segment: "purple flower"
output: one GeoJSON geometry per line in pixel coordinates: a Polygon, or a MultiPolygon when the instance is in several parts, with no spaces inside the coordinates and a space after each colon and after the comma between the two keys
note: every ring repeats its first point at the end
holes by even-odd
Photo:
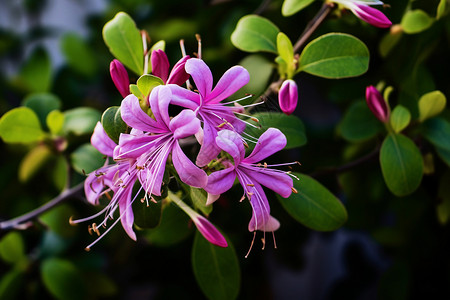
{"type": "Polygon", "coordinates": [[[389,118],[390,112],[388,105],[379,91],[373,86],[368,86],[366,89],[366,100],[367,104],[372,112],[380,121],[384,123],[388,122],[389,118]]]}
{"type": "Polygon", "coordinates": [[[261,185],[271,189],[283,197],[289,197],[293,189],[293,181],[291,177],[284,172],[266,167],[268,166],[257,163],[285,147],[286,143],[286,138],[278,129],[270,128],[261,135],[252,153],[246,159],[244,146],[241,137],[233,131],[225,130],[218,132],[216,142],[220,149],[228,153],[234,159],[234,165],[230,162],[225,162],[226,169],[214,172],[208,177],[208,183],[205,189],[208,193],[208,197],[207,204],[211,204],[223,193],[230,189],[237,177],[244,190],[243,200],[245,196],[250,200],[253,212],[252,217],[248,226],[249,231],[261,230],[262,231],[274,231],[279,228],[279,222],[270,215],[270,207],[267,198],[261,185]]]}
{"type": "Polygon", "coordinates": [[[116,59],[115,59],[111,62],[110,67],[110,74],[113,81],[116,87],[122,96],[125,97],[130,94],[129,87],[129,79],[128,74],[125,68],[121,62],[116,59]]]}
{"type": "Polygon", "coordinates": [[[151,55],[152,74],[162,79],[165,84],[172,84],[181,85],[187,81],[189,77],[185,70],[185,65],[186,61],[191,57],[185,56],[178,61],[175,65],[169,75],[170,65],[167,56],[163,50],[159,49],[153,51],[151,55]]]}
{"type": "Polygon", "coordinates": [[[291,114],[295,111],[298,101],[298,91],[296,82],[293,80],[289,79],[284,81],[280,89],[278,97],[279,99],[279,105],[281,109],[286,115],[290,115],[291,114]]]}
{"type": "Polygon", "coordinates": [[[370,5],[383,5],[383,1],[373,0],[364,0],[366,1],[358,0],[331,0],[334,2],[342,5],[353,12],[357,17],[366,22],[374,26],[382,28],[387,28],[391,26],[392,22],[380,11],[369,6],[370,5]]]}
{"type": "Polygon", "coordinates": [[[241,133],[245,128],[245,124],[234,115],[234,111],[239,111],[240,107],[227,106],[220,102],[232,95],[249,82],[249,74],[247,70],[240,66],[235,66],[226,71],[213,90],[213,79],[211,71],[202,59],[191,58],[186,63],[185,68],[187,73],[191,75],[198,91],[198,93],[191,91],[175,85],[170,85],[172,92],[172,103],[195,111],[203,123],[203,135],[199,139],[202,145],[196,161],[197,166],[205,166],[220,153],[220,149],[215,143],[215,139],[219,130],[227,128],[241,133]]]}

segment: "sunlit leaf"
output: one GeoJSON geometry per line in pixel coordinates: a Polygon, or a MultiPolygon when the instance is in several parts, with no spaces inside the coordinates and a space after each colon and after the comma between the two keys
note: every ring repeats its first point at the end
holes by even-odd
{"type": "Polygon", "coordinates": [[[152,75],[145,74],[140,77],[137,81],[137,85],[144,98],[148,97],[149,96],[152,89],[159,85],[163,85],[164,83],[160,78],[152,75]]]}
{"type": "Polygon", "coordinates": [[[92,108],[86,107],[81,107],[69,110],[64,112],[65,120],[63,130],[66,134],[71,133],[76,134],[74,135],[92,134],[96,124],[100,119],[101,115],[98,111],[92,108]]]}
{"type": "Polygon", "coordinates": [[[390,118],[390,123],[395,133],[399,133],[409,125],[411,119],[411,115],[408,109],[405,107],[401,105],[397,105],[392,112],[390,118]]]}
{"type": "Polygon", "coordinates": [[[21,107],[10,110],[1,117],[0,122],[0,136],[5,142],[10,143],[31,143],[39,141],[43,139],[44,133],[41,129],[40,123],[38,118],[34,111],[27,107],[21,107]]]}
{"type": "Polygon", "coordinates": [[[417,10],[412,10],[407,12],[403,17],[401,21],[401,25],[405,33],[410,34],[414,34],[419,33],[429,28],[433,24],[434,20],[427,13],[419,9],[415,9],[417,10]]]}
{"type": "Polygon", "coordinates": [[[445,13],[448,4],[447,2],[449,1],[445,0],[440,0],[439,4],[438,5],[436,15],[436,19],[439,19],[443,17],[445,13]]]}
{"type": "Polygon", "coordinates": [[[277,50],[279,55],[283,60],[286,63],[288,78],[291,78],[295,71],[295,67],[294,57],[293,46],[290,40],[284,33],[280,32],[277,36],[277,50]]]}
{"type": "Polygon", "coordinates": [[[32,109],[37,115],[40,121],[41,125],[45,128],[46,124],[46,120],[47,116],[51,111],[56,110],[61,108],[61,101],[56,95],[48,93],[34,93],[27,96],[23,101],[23,105],[32,109]]]}
{"type": "Polygon", "coordinates": [[[20,233],[13,231],[4,236],[0,241],[0,256],[2,260],[8,263],[13,264],[17,263],[21,261],[25,258],[25,248],[23,239],[20,233]]]}
{"type": "Polygon", "coordinates": [[[276,43],[279,30],[272,22],[265,18],[255,15],[248,15],[241,18],[237,24],[235,29],[231,36],[231,40],[234,46],[243,51],[252,52],[257,52],[261,51],[277,53],[277,48],[276,43]]]}
{"type": "Polygon", "coordinates": [[[285,16],[290,16],[310,5],[315,0],[286,0],[283,2],[282,9],[282,15],[285,16]]]}
{"type": "Polygon", "coordinates": [[[56,135],[61,133],[64,125],[64,121],[65,117],[63,113],[58,110],[54,110],[47,114],[46,121],[47,127],[48,127],[51,133],[56,135]]]}
{"type": "Polygon", "coordinates": [[[421,97],[418,104],[419,108],[419,121],[422,122],[427,119],[431,118],[441,113],[444,109],[446,105],[446,97],[442,92],[438,91],[434,91],[426,94],[421,97]]]}

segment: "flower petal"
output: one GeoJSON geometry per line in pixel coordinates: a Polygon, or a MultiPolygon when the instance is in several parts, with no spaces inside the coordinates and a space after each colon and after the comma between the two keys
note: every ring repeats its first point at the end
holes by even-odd
{"type": "Polygon", "coordinates": [[[227,247],[228,245],[225,238],[223,236],[215,227],[212,223],[211,223],[204,217],[200,215],[196,216],[198,217],[191,219],[195,222],[194,223],[199,231],[205,238],[207,240],[211,243],[218,246],[223,247],[227,247]]]}
{"type": "Polygon", "coordinates": [[[139,99],[135,96],[131,94],[126,97],[122,102],[121,107],[121,116],[124,122],[129,126],[140,130],[149,132],[158,133],[167,132],[164,128],[142,110],[139,104],[139,99]]]}
{"type": "Polygon", "coordinates": [[[261,186],[257,182],[253,182],[253,186],[252,191],[253,195],[250,196],[250,201],[252,208],[252,217],[249,223],[248,228],[250,232],[257,230],[266,231],[270,231],[265,229],[267,225],[273,225],[268,222],[271,220],[270,215],[270,207],[266,196],[261,186]]]}
{"type": "Polygon", "coordinates": [[[243,162],[248,163],[257,163],[269,156],[281,150],[285,147],[287,142],[286,138],[282,132],[278,129],[274,128],[269,128],[261,135],[253,151],[243,162]]]}
{"type": "Polygon", "coordinates": [[[247,70],[241,66],[234,66],[227,70],[220,79],[215,87],[205,102],[213,103],[217,103],[224,99],[226,99],[248,83],[250,78],[250,76],[247,70]]]}
{"type": "Polygon", "coordinates": [[[185,83],[189,78],[189,74],[186,72],[185,67],[186,61],[191,58],[189,56],[185,56],[182,58],[174,65],[167,81],[167,84],[172,84],[181,85],[185,83]]]}
{"type": "Polygon", "coordinates": [[[130,94],[129,85],[130,84],[128,74],[125,68],[121,62],[116,59],[114,59],[110,64],[110,74],[113,81],[116,87],[122,96],[123,97],[125,97],[130,94]]]}
{"type": "Polygon", "coordinates": [[[121,217],[121,222],[124,229],[130,238],[136,241],[136,235],[133,230],[134,216],[133,211],[131,205],[131,201],[133,186],[133,184],[130,184],[126,189],[122,189],[123,191],[120,196],[119,203],[119,209],[121,217]]]}
{"type": "Polygon", "coordinates": [[[280,171],[266,168],[249,166],[245,166],[246,165],[241,163],[240,168],[247,168],[246,174],[254,180],[261,184],[279,194],[283,197],[286,198],[290,196],[292,192],[293,183],[293,179],[288,175],[280,171]]]}
{"type": "Polygon", "coordinates": [[[234,160],[235,166],[238,166],[245,155],[245,150],[242,138],[236,132],[229,130],[222,130],[218,132],[216,140],[217,145],[224,151],[231,155],[234,160]]]}
{"type": "MultiPolygon", "coordinates": [[[[214,195],[219,195],[226,192],[232,187],[234,182],[236,178],[236,173],[232,165],[231,167],[211,173],[208,177],[208,181],[206,186],[204,188],[209,194],[214,195]]],[[[218,197],[211,196],[211,200],[209,196],[206,205],[213,203],[218,197]]]]}
{"type": "Polygon", "coordinates": [[[113,156],[113,152],[115,147],[116,147],[116,143],[108,136],[100,122],[97,122],[96,126],[93,133],[91,137],[91,143],[98,151],[104,155],[111,157],[113,156]]]}
{"type": "Polygon", "coordinates": [[[165,127],[168,131],[170,119],[168,112],[168,107],[170,103],[172,95],[170,88],[166,86],[161,85],[154,88],[151,93],[149,101],[152,112],[156,120],[161,127],[165,127]]]}
{"type": "Polygon", "coordinates": [[[200,150],[197,156],[196,165],[202,167],[206,165],[220,153],[220,148],[216,144],[217,128],[208,121],[204,120],[203,137],[200,150]]]}
{"type": "Polygon", "coordinates": [[[195,113],[191,110],[183,110],[175,117],[170,121],[169,128],[173,133],[174,139],[179,139],[187,137],[195,134],[201,129],[200,124],[200,120],[196,118],[195,113]]]}
{"type": "Polygon", "coordinates": [[[151,53],[151,58],[152,74],[162,79],[165,84],[167,80],[169,72],[170,65],[166,54],[163,50],[159,49],[155,50],[151,53]]]}
{"type": "Polygon", "coordinates": [[[200,59],[195,58],[191,58],[186,62],[185,67],[187,73],[190,74],[194,81],[197,89],[204,100],[208,97],[211,92],[213,83],[213,79],[211,71],[204,61],[200,59]]]}
{"type": "Polygon", "coordinates": [[[182,181],[187,184],[194,187],[203,188],[207,185],[208,178],[205,172],[201,169],[194,165],[184,153],[178,143],[179,142],[175,142],[173,147],[172,154],[172,159],[174,166],[182,181]]]}
{"type": "Polygon", "coordinates": [[[158,140],[161,139],[161,135],[157,135],[139,134],[141,135],[123,134],[123,132],[120,136],[118,150],[115,151],[114,159],[117,160],[127,158],[136,158],[145,153],[152,151],[153,148],[159,145],[158,140]]]}
{"type": "Polygon", "coordinates": [[[297,106],[298,100],[298,92],[297,85],[294,80],[289,79],[284,81],[280,89],[278,97],[279,97],[279,105],[282,111],[287,115],[288,115],[292,114],[295,110],[297,106]]]}
{"type": "Polygon", "coordinates": [[[367,5],[361,4],[355,4],[355,6],[352,10],[352,11],[357,17],[370,24],[377,27],[382,28],[387,28],[391,26],[392,22],[380,11],[367,5]]]}
{"type": "Polygon", "coordinates": [[[200,95],[177,85],[172,84],[166,85],[171,89],[172,93],[172,97],[171,104],[177,105],[183,107],[188,108],[192,110],[195,110],[199,107],[200,103],[200,95]]]}

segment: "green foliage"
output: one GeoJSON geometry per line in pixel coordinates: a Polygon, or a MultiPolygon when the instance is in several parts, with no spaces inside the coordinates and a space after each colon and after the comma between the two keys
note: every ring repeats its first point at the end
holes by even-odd
{"type": "Polygon", "coordinates": [[[277,53],[277,37],[279,30],[272,22],[265,18],[255,15],[248,15],[241,18],[237,24],[235,29],[231,36],[231,40],[234,46],[243,51],[250,52],[257,52],[261,51],[277,53]]]}
{"type": "Polygon", "coordinates": [[[216,300],[223,299],[236,299],[238,295],[240,287],[240,270],[238,260],[234,248],[229,239],[227,239],[228,247],[224,248],[211,244],[197,231],[192,250],[192,264],[195,277],[200,287],[206,296],[210,299],[216,300]]]}
{"type": "Polygon", "coordinates": [[[286,67],[285,66],[285,71],[281,73],[284,78],[283,73],[287,73],[287,78],[292,78],[293,75],[295,71],[296,65],[294,59],[294,55],[293,46],[290,40],[284,33],[280,32],[277,36],[277,50],[280,57],[283,61],[283,63],[286,67]]]}
{"type": "Polygon", "coordinates": [[[23,159],[19,167],[19,180],[22,182],[26,182],[34,176],[45,164],[51,157],[52,153],[49,148],[45,145],[38,145],[38,146],[30,150],[27,154],[23,159]]]}
{"type": "Polygon", "coordinates": [[[283,198],[277,194],[277,197],[286,211],[296,220],[306,226],[314,230],[323,231],[332,231],[341,227],[347,220],[347,211],[340,201],[325,187],[320,183],[308,175],[297,173],[292,173],[300,179],[298,180],[294,179],[294,187],[298,193],[292,193],[289,198],[283,198]]]}
{"type": "Polygon", "coordinates": [[[315,0],[285,0],[283,3],[282,8],[282,12],[283,16],[290,16],[296,13],[310,5],[315,0]]]}
{"type": "Polygon", "coordinates": [[[25,64],[20,71],[18,79],[18,83],[22,87],[27,91],[33,93],[33,92],[40,93],[47,92],[50,90],[52,81],[51,66],[51,62],[49,57],[46,51],[38,47],[31,55],[28,60],[25,64]]]}
{"type": "Polygon", "coordinates": [[[40,216],[40,221],[48,227],[48,228],[61,237],[66,238],[72,237],[77,231],[77,227],[71,226],[68,220],[76,213],[69,205],[60,205],[49,211],[40,216]]]}
{"type": "Polygon", "coordinates": [[[440,0],[439,5],[438,4],[436,15],[436,19],[440,19],[445,15],[446,9],[448,5],[448,1],[446,0],[440,0]]]}
{"type": "Polygon", "coordinates": [[[369,51],[365,44],[355,37],[347,34],[339,33],[330,33],[318,37],[307,45],[301,54],[299,61],[299,65],[298,72],[303,71],[319,77],[334,79],[344,78],[358,76],[365,73],[368,69],[369,59],[369,51]]]}
{"type": "Polygon", "coordinates": [[[201,211],[204,215],[208,216],[212,211],[213,207],[212,205],[206,205],[207,195],[206,191],[202,189],[193,187],[189,187],[190,194],[189,192],[189,194],[192,201],[194,205],[194,207],[201,211]]]}
{"type": "Polygon", "coordinates": [[[48,93],[34,93],[27,96],[23,101],[23,105],[32,109],[37,115],[40,121],[41,126],[45,128],[47,124],[46,121],[47,116],[51,111],[61,109],[61,101],[56,95],[48,93]]]}
{"type": "Polygon", "coordinates": [[[397,196],[404,196],[410,194],[416,190],[420,184],[423,174],[423,162],[421,154],[416,145],[407,137],[401,134],[389,134],[383,142],[380,152],[380,162],[383,175],[386,185],[393,194],[397,196]]]}
{"type": "Polygon", "coordinates": [[[433,23],[434,19],[427,14],[427,13],[419,9],[415,9],[417,10],[408,11],[403,17],[401,21],[401,25],[405,33],[410,34],[414,34],[419,33],[429,28],[433,23]]]}
{"type": "Polygon", "coordinates": [[[103,27],[103,38],[109,49],[113,55],[127,67],[134,72],[139,75],[143,74],[144,62],[144,55],[141,35],[132,18],[124,12],[120,12],[110,21],[103,27]]]}
{"type": "Polygon", "coordinates": [[[438,91],[434,91],[423,95],[419,100],[418,107],[419,105],[419,121],[422,122],[427,119],[431,118],[441,113],[444,109],[446,105],[446,97],[442,92],[438,91]]]}
{"type": "Polygon", "coordinates": [[[152,89],[159,85],[163,85],[164,83],[160,78],[152,75],[145,74],[140,77],[137,82],[137,86],[139,90],[143,96],[144,99],[148,97],[149,97],[150,93],[152,89]]]}
{"type": "MultiPolygon", "coordinates": [[[[250,75],[250,82],[246,85],[235,94],[235,98],[240,98],[244,97],[246,93],[251,94],[257,97],[258,96],[264,93],[268,83],[273,71],[273,63],[272,63],[262,56],[258,54],[254,54],[247,56],[239,62],[239,66],[240,65],[247,69],[250,75]]],[[[245,101],[240,102],[242,105],[249,104],[252,99],[244,100],[245,101]]]]}
{"type": "Polygon", "coordinates": [[[67,134],[71,133],[75,135],[81,135],[92,134],[94,128],[96,124],[100,119],[100,113],[96,110],[91,108],[85,107],[80,107],[74,109],[68,110],[64,112],[64,120],[63,133],[67,134]]]}
{"type": "Polygon", "coordinates": [[[13,269],[7,273],[1,278],[0,283],[0,299],[5,300],[12,300],[17,299],[17,295],[23,286],[23,283],[25,278],[23,270],[17,269],[13,269]]]}
{"type": "Polygon", "coordinates": [[[21,235],[17,232],[11,232],[6,235],[0,240],[0,256],[2,259],[4,261],[11,264],[15,264],[20,262],[26,258],[25,253],[25,248],[23,239],[21,235]]]}
{"type": "Polygon", "coordinates": [[[411,119],[411,115],[408,109],[403,106],[399,105],[394,108],[390,117],[390,122],[391,126],[395,133],[399,133],[409,125],[411,119]]]}
{"type": "Polygon", "coordinates": [[[345,113],[339,126],[339,131],[343,138],[349,141],[354,142],[359,142],[367,140],[373,137],[379,133],[383,130],[383,126],[370,110],[364,100],[353,103],[345,113]],[[359,124],[356,127],[355,124],[359,124]]]}
{"type": "Polygon", "coordinates": [[[119,143],[119,137],[121,133],[125,133],[128,127],[121,117],[121,111],[119,106],[113,106],[105,110],[101,118],[101,121],[103,128],[110,138],[117,144],[119,143]]]}
{"type": "Polygon", "coordinates": [[[143,202],[138,200],[133,202],[132,206],[134,217],[134,223],[140,228],[154,228],[158,226],[161,222],[162,208],[162,201],[157,201],[157,203],[150,201],[148,203],[144,200],[143,202]]]}
{"type": "Polygon", "coordinates": [[[10,143],[31,143],[39,141],[44,138],[44,133],[41,128],[39,120],[37,116],[33,110],[27,107],[21,107],[10,110],[1,117],[0,122],[0,136],[5,142],[10,143]]]}
{"type": "Polygon", "coordinates": [[[61,41],[61,48],[69,66],[81,74],[87,76],[92,76],[96,73],[98,65],[96,63],[96,59],[95,55],[93,51],[81,37],[74,33],[69,33],[64,35],[61,41]]]}
{"type": "Polygon", "coordinates": [[[46,124],[52,134],[57,135],[61,133],[63,128],[64,124],[65,115],[61,112],[58,110],[53,110],[47,114],[46,120],[46,124]]]}
{"type": "Polygon", "coordinates": [[[105,160],[103,155],[95,148],[90,144],[84,144],[79,147],[72,153],[70,157],[70,161],[75,171],[81,174],[88,174],[93,171],[99,168],[104,164],[105,160]]]}
{"type": "Polygon", "coordinates": [[[431,143],[437,147],[445,150],[450,151],[450,122],[444,119],[439,117],[440,118],[434,118],[427,121],[423,124],[423,133],[424,137],[428,139],[431,143]]]}

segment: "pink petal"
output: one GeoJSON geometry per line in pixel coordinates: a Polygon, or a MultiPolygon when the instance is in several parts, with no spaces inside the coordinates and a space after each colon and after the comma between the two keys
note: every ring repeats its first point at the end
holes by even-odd
{"type": "Polygon", "coordinates": [[[250,76],[247,70],[241,66],[234,66],[225,72],[217,84],[214,89],[208,97],[209,100],[204,101],[206,102],[215,103],[221,102],[220,101],[227,98],[244,86],[249,82],[250,76]]]}
{"type": "Polygon", "coordinates": [[[381,28],[387,28],[391,26],[392,22],[380,11],[367,5],[361,4],[356,3],[355,5],[356,7],[352,10],[355,15],[359,18],[368,23],[374,26],[381,28]]]}
{"type": "Polygon", "coordinates": [[[185,83],[189,78],[189,74],[186,72],[185,67],[186,61],[191,58],[189,56],[185,56],[179,60],[172,69],[172,70],[167,81],[167,84],[172,84],[181,85],[185,83]]]}
{"type": "Polygon", "coordinates": [[[124,229],[130,238],[136,241],[136,235],[134,231],[133,230],[134,216],[131,204],[131,200],[133,187],[133,184],[131,184],[123,191],[119,200],[119,209],[121,216],[121,222],[124,229]]]}
{"type": "Polygon", "coordinates": [[[195,113],[191,110],[183,110],[176,116],[170,121],[169,128],[173,133],[174,139],[179,139],[187,137],[195,134],[201,129],[200,124],[200,120],[196,118],[195,113]]]}
{"type": "Polygon", "coordinates": [[[252,207],[252,217],[249,223],[248,227],[249,231],[259,230],[266,231],[270,231],[265,229],[266,224],[270,221],[270,207],[266,196],[261,186],[257,182],[253,182],[254,185],[253,190],[253,194],[250,198],[250,202],[252,207]]]}
{"type": "Polygon", "coordinates": [[[372,112],[380,121],[386,123],[389,119],[389,114],[390,114],[388,105],[387,104],[380,92],[373,86],[368,86],[366,89],[366,101],[368,106],[372,112]]]}
{"type": "Polygon", "coordinates": [[[121,107],[121,116],[124,122],[129,126],[143,131],[157,133],[162,133],[168,131],[159,124],[142,110],[139,104],[139,99],[135,96],[131,94],[125,98],[122,102],[121,107]]]}
{"type": "Polygon", "coordinates": [[[111,62],[110,67],[110,74],[113,81],[116,87],[122,96],[123,97],[125,97],[130,94],[129,85],[129,78],[126,70],[122,63],[116,59],[115,59],[111,62]]]}
{"type": "Polygon", "coordinates": [[[142,134],[138,135],[126,134],[121,134],[120,137],[118,150],[115,151],[114,159],[116,160],[128,158],[136,158],[145,153],[151,151],[156,145],[160,145],[154,141],[162,138],[158,135],[154,135],[142,134]]]}
{"type": "Polygon", "coordinates": [[[197,217],[192,219],[197,228],[202,235],[211,243],[218,246],[223,247],[227,247],[228,245],[225,238],[223,236],[207,219],[202,216],[198,215],[197,217]]]}
{"type": "Polygon", "coordinates": [[[261,161],[267,157],[281,150],[285,147],[287,142],[286,138],[282,132],[278,129],[274,128],[269,128],[261,135],[253,151],[248,157],[243,160],[243,162],[251,164],[252,163],[257,163],[261,161]]]}
{"type": "MultiPolygon", "coordinates": [[[[232,187],[234,182],[236,178],[236,173],[233,166],[230,167],[223,170],[216,171],[212,173],[208,176],[208,180],[207,184],[204,188],[209,194],[214,195],[219,195],[226,192],[232,187]]],[[[211,200],[208,196],[207,206],[212,203],[219,197],[213,197],[212,195],[211,200]]]]}
{"type": "Polygon", "coordinates": [[[242,138],[238,134],[233,131],[229,130],[221,130],[217,135],[216,144],[224,151],[231,155],[234,160],[235,166],[238,166],[245,155],[245,150],[242,138]]]}
{"type": "Polygon", "coordinates": [[[169,128],[170,118],[168,112],[168,108],[171,100],[172,94],[170,88],[161,85],[156,87],[152,90],[150,96],[150,107],[154,116],[156,121],[160,124],[161,127],[169,128]]]}
{"type": "Polygon", "coordinates": [[[251,221],[249,222],[248,229],[251,232],[256,230],[260,230],[266,232],[271,232],[275,231],[279,229],[280,225],[279,221],[277,219],[270,215],[268,217],[268,221],[262,226],[260,226],[256,227],[255,224],[256,223],[253,214],[251,221]]]}
{"type": "Polygon", "coordinates": [[[155,50],[151,53],[151,58],[152,74],[162,79],[162,80],[165,84],[168,78],[168,77],[170,65],[166,54],[163,50],[159,49],[155,50]]]}
{"type": "MultiPolygon", "coordinates": [[[[254,180],[277,193],[283,197],[286,198],[290,196],[292,192],[293,180],[290,176],[285,173],[275,170],[266,168],[249,166],[245,168],[251,171],[246,171],[246,174],[254,180]]],[[[240,168],[244,167],[245,165],[241,163],[240,168]]]]}
{"type": "Polygon", "coordinates": [[[217,130],[213,124],[206,118],[206,122],[204,118],[203,138],[200,150],[196,160],[196,165],[202,167],[206,165],[220,153],[220,148],[216,144],[215,139],[217,135],[217,130]]]}
{"type": "Polygon", "coordinates": [[[116,147],[116,143],[108,136],[100,122],[97,122],[97,123],[92,136],[91,137],[91,143],[98,151],[104,155],[111,157],[113,156],[113,152],[115,147],[116,147]]]}
{"type": "Polygon", "coordinates": [[[213,83],[213,79],[211,71],[204,61],[200,59],[195,58],[191,58],[186,62],[185,67],[187,73],[190,74],[194,81],[197,89],[204,100],[208,97],[211,92],[213,83]]]}
{"type": "Polygon", "coordinates": [[[288,115],[292,114],[295,110],[297,106],[298,98],[298,93],[297,84],[292,80],[285,80],[282,85],[280,89],[278,97],[279,99],[279,105],[282,111],[287,115],[288,115]]]}
{"type": "Polygon", "coordinates": [[[172,97],[171,104],[177,105],[183,107],[188,108],[192,110],[196,110],[199,107],[200,103],[200,95],[191,91],[174,84],[170,84],[166,86],[171,89],[172,93],[172,97]]]}
{"type": "Polygon", "coordinates": [[[207,183],[208,178],[205,172],[201,169],[194,165],[195,164],[188,159],[177,142],[175,142],[173,147],[172,154],[172,159],[174,166],[182,181],[187,184],[194,187],[201,188],[205,187],[207,183]]]}

